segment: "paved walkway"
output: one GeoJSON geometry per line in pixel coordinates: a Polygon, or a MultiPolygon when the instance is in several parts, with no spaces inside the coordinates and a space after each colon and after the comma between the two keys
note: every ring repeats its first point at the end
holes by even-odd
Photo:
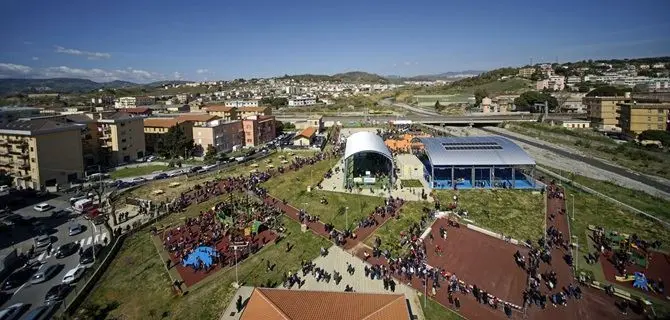
{"type": "MultiPolygon", "coordinates": [[[[419,320],[423,320],[424,316],[421,305],[422,301],[416,291],[412,288],[404,284],[398,283],[395,292],[383,289],[383,281],[379,280],[372,280],[364,275],[364,267],[369,264],[366,263],[340,248],[336,246],[332,246],[325,257],[321,256],[313,260],[317,267],[321,268],[332,274],[336,271],[342,275],[342,281],[337,285],[334,280],[327,282],[323,281],[317,282],[315,277],[310,274],[303,277],[301,272],[298,272],[299,276],[305,280],[305,284],[298,290],[327,291],[333,291],[344,292],[345,287],[348,285],[353,287],[355,292],[365,293],[398,294],[404,294],[410,305],[412,314],[416,316],[415,319],[419,320]],[[347,262],[354,266],[355,270],[354,274],[350,275],[346,272],[347,268],[347,262]]],[[[293,289],[297,289],[296,285],[293,289]]]]}
{"type": "Polygon", "coordinates": [[[241,316],[243,309],[238,313],[237,306],[237,301],[240,296],[242,297],[243,305],[247,306],[246,303],[250,297],[255,287],[247,286],[241,286],[235,293],[228,306],[222,315],[221,320],[239,320],[241,316]]]}

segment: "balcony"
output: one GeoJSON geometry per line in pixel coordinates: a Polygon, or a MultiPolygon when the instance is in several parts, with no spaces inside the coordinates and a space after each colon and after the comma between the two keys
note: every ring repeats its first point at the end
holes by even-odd
{"type": "Polygon", "coordinates": [[[8,153],[11,155],[16,155],[20,156],[24,154],[23,152],[16,150],[10,150],[8,153]]]}
{"type": "Polygon", "coordinates": [[[30,170],[30,165],[26,163],[27,164],[21,164],[19,167],[20,169],[25,170],[30,170]]]}

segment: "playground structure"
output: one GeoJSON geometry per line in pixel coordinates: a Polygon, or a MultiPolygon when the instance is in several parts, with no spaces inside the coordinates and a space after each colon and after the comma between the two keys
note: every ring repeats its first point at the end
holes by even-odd
{"type": "Polygon", "coordinates": [[[182,265],[194,268],[194,269],[199,268],[201,264],[206,268],[210,268],[214,262],[214,258],[218,257],[219,255],[213,247],[202,246],[197,248],[190,254],[186,258],[182,260],[182,265]]]}

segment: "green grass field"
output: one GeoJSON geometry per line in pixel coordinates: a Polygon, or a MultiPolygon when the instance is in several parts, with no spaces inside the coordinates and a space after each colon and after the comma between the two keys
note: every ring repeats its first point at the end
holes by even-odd
{"type": "MultiPolygon", "coordinates": [[[[434,300],[430,298],[426,300],[426,305],[423,309],[424,315],[426,320],[461,320],[466,318],[461,317],[458,313],[450,309],[446,308],[434,300]]],[[[421,297],[422,305],[423,303],[423,297],[421,297]]]]}
{"type": "Polygon", "coordinates": [[[401,180],[401,186],[404,188],[408,188],[423,187],[423,185],[421,182],[421,181],[414,179],[410,179],[406,180],[401,180]]]}
{"type": "Polygon", "coordinates": [[[111,178],[115,179],[119,179],[144,175],[150,174],[156,171],[162,171],[168,169],[167,165],[152,164],[150,165],[142,166],[130,168],[125,168],[110,172],[111,178]]]}
{"type": "MultiPolygon", "coordinates": [[[[160,318],[181,319],[218,319],[223,311],[231,300],[235,290],[231,285],[235,280],[235,272],[233,268],[220,271],[192,287],[186,295],[180,296],[173,293],[170,281],[163,264],[156,251],[148,232],[141,231],[129,237],[118,254],[85,302],[85,305],[115,306],[107,318],[134,319],[156,319],[160,318]]],[[[320,247],[329,245],[327,240],[313,235],[311,232],[302,233],[298,224],[286,218],[284,222],[287,229],[287,236],[280,243],[266,247],[240,264],[238,269],[240,281],[243,285],[262,286],[280,284],[282,278],[289,270],[294,271],[298,269],[303,259],[310,260],[318,256],[320,247]],[[265,269],[265,260],[276,264],[274,271],[267,273],[265,269]],[[290,252],[286,252],[284,241],[296,245],[290,252]]]]}
{"type": "Polygon", "coordinates": [[[323,223],[332,223],[336,228],[341,230],[345,228],[347,214],[350,226],[355,224],[360,219],[370,214],[376,206],[384,205],[384,198],[365,195],[370,192],[365,190],[360,194],[350,194],[320,190],[313,188],[311,192],[307,192],[307,186],[314,186],[322,179],[324,174],[336,164],[339,159],[331,159],[319,162],[313,166],[309,166],[297,171],[291,171],[270,180],[264,184],[270,194],[291,204],[297,208],[306,210],[308,214],[314,214],[319,216],[323,223]],[[321,204],[320,201],[323,197],[328,201],[328,205],[321,204]],[[350,209],[345,210],[346,206],[350,209]]]}
{"type": "Polygon", "coordinates": [[[475,189],[458,191],[444,190],[436,191],[437,198],[441,201],[441,206],[445,207],[452,202],[454,194],[459,194],[459,208],[468,211],[468,219],[473,220],[476,225],[487,229],[507,235],[522,241],[530,239],[534,241],[540,238],[543,234],[545,202],[543,197],[540,193],[523,190],[495,190],[475,189]]]}
{"type": "Polygon", "coordinates": [[[375,238],[379,237],[382,241],[381,248],[383,250],[388,250],[396,257],[405,252],[405,248],[401,247],[399,243],[400,233],[408,231],[414,223],[419,223],[423,214],[423,208],[434,209],[434,204],[427,202],[422,202],[412,201],[410,202],[406,202],[401,209],[399,219],[392,219],[388,221],[374,232],[371,236],[365,239],[364,243],[371,247],[374,246],[375,238]]]}

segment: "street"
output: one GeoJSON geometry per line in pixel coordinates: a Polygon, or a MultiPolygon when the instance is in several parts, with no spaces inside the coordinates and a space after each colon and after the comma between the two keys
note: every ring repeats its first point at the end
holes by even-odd
{"type": "MultiPolygon", "coordinates": [[[[95,225],[81,216],[77,217],[74,213],[66,217],[52,218],[51,214],[59,209],[69,208],[69,196],[61,196],[38,203],[46,202],[56,208],[44,212],[39,212],[33,209],[33,203],[13,212],[24,217],[36,217],[47,231],[51,238],[53,248],[51,253],[46,252],[46,246],[35,250],[34,258],[45,268],[54,264],[59,264],[63,265],[53,277],[42,283],[32,285],[29,280],[18,287],[7,291],[13,294],[11,298],[0,307],[5,308],[18,302],[30,304],[30,310],[43,305],[46,293],[52,286],[62,283],[63,276],[70,270],[79,265],[79,256],[77,252],[58,260],[55,255],[59,246],[71,242],[77,243],[79,247],[87,248],[94,244],[105,244],[105,238],[110,241],[110,235],[104,225],[95,225]],[[77,223],[83,226],[81,233],[71,236],[69,234],[69,227],[77,223]]],[[[26,253],[35,243],[34,239],[38,233],[29,226],[15,226],[11,236],[18,241],[10,245],[4,245],[0,250],[0,255],[4,255],[16,248],[26,253]]],[[[85,272],[92,272],[92,269],[85,272]]]]}

